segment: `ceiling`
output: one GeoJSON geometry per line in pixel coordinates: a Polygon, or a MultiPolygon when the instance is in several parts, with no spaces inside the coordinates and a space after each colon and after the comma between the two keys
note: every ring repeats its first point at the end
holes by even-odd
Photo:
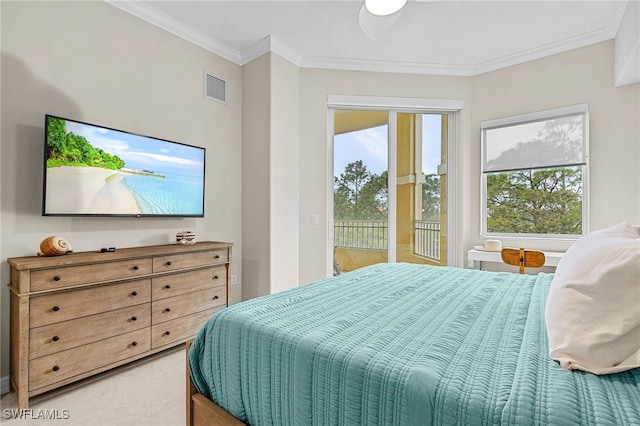
{"type": "Polygon", "coordinates": [[[132,0],[128,1],[106,0],[111,4],[165,29],[240,65],[247,63],[267,52],[275,52],[301,67],[470,76],[615,38],[627,3],[626,0],[558,0],[552,1],[528,0],[455,0],[409,1],[390,30],[375,40],[366,35],[359,25],[359,14],[364,0],[264,0],[260,1],[180,0],[132,0]]]}

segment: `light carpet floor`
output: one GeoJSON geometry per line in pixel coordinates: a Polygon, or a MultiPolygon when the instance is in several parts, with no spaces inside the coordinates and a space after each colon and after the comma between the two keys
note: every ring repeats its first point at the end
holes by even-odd
{"type": "Polygon", "coordinates": [[[186,365],[184,344],[178,347],[68,386],[30,399],[30,411],[22,412],[22,418],[16,418],[17,398],[13,392],[2,395],[0,399],[0,423],[4,426],[58,425],[71,426],[115,426],[119,425],[142,426],[165,426],[184,425],[186,413],[186,365]],[[42,418],[42,416],[55,417],[52,419],[42,418]]]}

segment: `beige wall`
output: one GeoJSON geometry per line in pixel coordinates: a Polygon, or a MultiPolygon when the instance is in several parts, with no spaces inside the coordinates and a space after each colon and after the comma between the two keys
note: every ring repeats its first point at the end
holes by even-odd
{"type": "Polygon", "coordinates": [[[299,281],[298,259],[299,253],[298,241],[299,197],[300,190],[298,177],[300,168],[298,134],[299,68],[275,54],[265,54],[244,66],[242,72],[243,88],[243,234],[244,258],[243,262],[245,282],[252,284],[243,286],[243,299],[249,299],[297,286],[299,281]]]}
{"type": "Polygon", "coordinates": [[[271,260],[270,241],[270,193],[269,189],[270,175],[270,107],[271,91],[270,82],[271,76],[270,55],[264,55],[242,67],[243,138],[242,143],[242,168],[246,171],[243,175],[242,188],[243,257],[244,279],[252,284],[244,286],[242,296],[243,300],[270,293],[271,260]]]}
{"type": "Polygon", "coordinates": [[[300,183],[298,177],[301,170],[299,140],[299,68],[290,62],[271,54],[271,104],[270,187],[271,199],[270,203],[271,261],[271,293],[298,286],[299,280],[299,228],[298,224],[300,204],[300,183]]]}
{"type": "MultiPolygon", "coordinates": [[[[480,121],[586,102],[590,103],[590,229],[594,230],[624,221],[640,224],[640,84],[617,88],[613,87],[613,40],[546,58],[473,77],[447,77],[301,69],[300,132],[301,171],[300,180],[300,282],[306,283],[326,276],[328,179],[327,174],[327,98],[329,94],[461,99],[466,103],[460,114],[457,160],[458,214],[457,232],[460,237],[457,266],[466,266],[466,251],[480,241],[480,121]],[[308,217],[314,212],[322,213],[319,227],[309,224],[308,217]]],[[[535,241],[535,247],[548,250],[566,250],[571,242],[535,241]]],[[[516,240],[508,243],[517,245],[523,242],[516,240]]]]}
{"type": "MultiPolygon", "coordinates": [[[[1,6],[2,55],[1,212],[2,220],[0,250],[2,254],[0,289],[2,359],[0,375],[8,375],[8,354],[9,268],[5,258],[36,254],[41,240],[49,235],[60,235],[69,239],[75,251],[92,250],[107,246],[123,247],[174,242],[176,232],[185,229],[194,230],[198,240],[221,240],[235,243],[233,269],[239,280],[242,267],[241,218],[239,213],[241,206],[241,68],[104,2],[2,2],[1,6]],[[44,113],[53,114],[207,148],[205,217],[196,219],[70,218],[40,216],[41,201],[44,113]],[[227,105],[203,98],[203,74],[205,70],[227,81],[227,105]]],[[[232,287],[231,301],[239,301],[241,287],[232,287]]]]}

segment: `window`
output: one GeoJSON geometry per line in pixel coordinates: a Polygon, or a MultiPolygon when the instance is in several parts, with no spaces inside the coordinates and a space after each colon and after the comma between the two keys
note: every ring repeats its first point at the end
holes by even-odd
{"type": "Polygon", "coordinates": [[[481,123],[482,165],[481,223],[483,236],[494,235],[507,235],[555,237],[578,237],[587,232],[588,134],[588,103],[574,106],[488,121],[481,123]]]}

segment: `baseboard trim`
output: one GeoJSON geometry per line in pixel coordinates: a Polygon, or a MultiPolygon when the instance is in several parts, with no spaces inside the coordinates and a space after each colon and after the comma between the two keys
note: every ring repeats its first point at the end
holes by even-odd
{"type": "Polygon", "coordinates": [[[9,392],[10,390],[10,376],[6,375],[8,376],[4,376],[0,377],[0,394],[4,394],[9,392]]]}

